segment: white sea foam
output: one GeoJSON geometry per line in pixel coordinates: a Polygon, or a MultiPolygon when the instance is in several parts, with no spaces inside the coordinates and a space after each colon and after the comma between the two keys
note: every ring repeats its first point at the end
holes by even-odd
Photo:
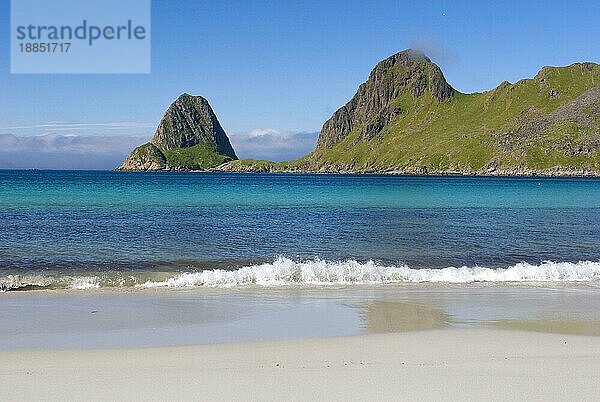
{"type": "Polygon", "coordinates": [[[47,276],[43,275],[9,275],[5,277],[0,277],[0,292],[14,290],[38,288],[37,289],[45,288],[50,289],[55,288],[60,289],[67,288],[81,290],[101,288],[101,278],[97,276],[59,276],[51,275],[47,276]]]}
{"type": "Polygon", "coordinates": [[[404,265],[395,265],[387,266],[371,261],[363,263],[352,260],[340,261],[311,260],[297,261],[284,257],[280,257],[269,263],[248,266],[233,270],[209,270],[176,274],[172,273],[147,273],[80,275],[11,275],[0,277],[0,291],[39,289],[70,289],[87,290],[105,287],[118,288],[135,286],[140,287],[207,287],[226,288],[250,286],[288,286],[366,285],[412,283],[462,283],[485,282],[493,283],[580,282],[600,286],[600,262],[584,261],[575,263],[546,261],[538,265],[520,263],[509,267],[492,269],[484,267],[449,267],[441,269],[414,269],[404,265]],[[157,276],[165,279],[156,280],[157,276]]]}
{"type": "Polygon", "coordinates": [[[71,284],[72,289],[82,290],[100,288],[100,278],[95,276],[93,277],[76,277],[72,279],[72,286],[71,284]]]}
{"type": "Polygon", "coordinates": [[[271,263],[249,266],[230,271],[217,269],[198,272],[182,273],[163,281],[148,281],[137,286],[148,287],[190,287],[194,286],[217,287],[236,287],[252,285],[266,286],[307,285],[387,284],[392,283],[420,283],[424,282],[439,283],[506,282],[589,282],[600,281],[600,262],[584,261],[576,263],[547,261],[537,265],[521,263],[506,268],[464,267],[449,267],[441,269],[413,269],[405,265],[395,266],[384,266],[372,261],[362,263],[352,260],[333,262],[321,260],[297,261],[284,257],[280,257],[271,263]]]}
{"type": "Polygon", "coordinates": [[[0,292],[20,289],[28,287],[38,287],[43,288],[51,285],[54,279],[51,277],[47,277],[32,275],[33,276],[27,275],[23,276],[19,275],[8,275],[0,278],[0,292]]]}

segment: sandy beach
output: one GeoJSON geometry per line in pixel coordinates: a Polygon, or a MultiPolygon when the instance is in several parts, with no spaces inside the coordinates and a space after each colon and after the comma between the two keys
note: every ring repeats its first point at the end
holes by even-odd
{"type": "Polygon", "coordinates": [[[0,305],[0,385],[2,401],[39,400],[424,400],[596,400],[600,398],[600,326],[597,290],[589,287],[472,287],[421,286],[411,287],[361,287],[340,289],[146,290],[131,292],[93,291],[7,292],[0,305]]]}
{"type": "Polygon", "coordinates": [[[162,348],[7,352],[1,352],[0,384],[3,400],[297,400],[591,400],[600,398],[600,337],[583,336],[502,330],[472,329],[446,329],[392,334],[380,334],[346,337],[162,348]]]}

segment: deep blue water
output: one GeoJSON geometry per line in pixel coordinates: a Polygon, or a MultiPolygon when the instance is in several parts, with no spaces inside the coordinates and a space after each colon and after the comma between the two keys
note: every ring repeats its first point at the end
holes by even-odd
{"type": "Polygon", "coordinates": [[[395,177],[391,176],[183,173],[139,173],[80,171],[0,171],[0,275],[26,272],[59,273],[110,271],[180,271],[210,268],[234,268],[254,263],[271,261],[279,255],[298,260],[304,259],[375,261],[385,264],[405,264],[413,268],[441,268],[451,266],[505,267],[521,262],[536,264],[546,260],[569,262],[600,260],[600,179],[548,178],[395,177]]]}

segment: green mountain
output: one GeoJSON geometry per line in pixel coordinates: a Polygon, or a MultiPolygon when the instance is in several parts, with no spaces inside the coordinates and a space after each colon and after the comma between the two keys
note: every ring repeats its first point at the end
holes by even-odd
{"type": "Polygon", "coordinates": [[[237,158],[228,138],[207,100],[200,96],[194,96],[187,94],[183,94],[169,106],[161,120],[151,141],[136,148],[117,170],[139,171],[156,170],[202,170],[214,167],[237,158]]]}
{"type": "Polygon", "coordinates": [[[315,151],[300,160],[278,164],[261,161],[234,161],[221,166],[220,170],[253,171],[386,172],[428,174],[495,174],[518,175],[524,174],[577,175],[594,174],[600,171],[600,65],[592,63],[578,63],[565,67],[545,67],[532,79],[525,79],[513,84],[504,82],[492,91],[469,94],[460,93],[447,83],[440,68],[419,52],[405,50],[378,63],[350,101],[335,112],[323,126],[315,151]]]}

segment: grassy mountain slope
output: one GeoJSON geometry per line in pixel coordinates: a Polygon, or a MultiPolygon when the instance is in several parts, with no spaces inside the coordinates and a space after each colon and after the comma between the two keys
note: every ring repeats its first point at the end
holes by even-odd
{"type": "Polygon", "coordinates": [[[195,146],[162,151],[165,156],[168,165],[174,168],[178,169],[195,170],[214,167],[232,160],[230,156],[220,154],[212,144],[197,144],[195,146]]]}
{"type": "MultiPolygon", "coordinates": [[[[579,63],[564,67],[544,67],[533,79],[524,79],[514,84],[504,82],[495,89],[483,93],[463,94],[450,87],[438,67],[423,55],[409,50],[394,55],[378,64],[350,101],[336,112],[324,125],[315,151],[296,161],[269,165],[270,171],[373,172],[393,171],[404,173],[519,174],[565,171],[600,171],[600,65],[592,63],[579,63]]],[[[234,161],[229,166],[243,166],[245,171],[251,170],[252,162],[234,161]]]]}
{"type": "Polygon", "coordinates": [[[390,101],[403,111],[399,116],[383,127],[378,135],[371,139],[361,138],[362,125],[356,125],[344,139],[329,147],[319,147],[311,154],[296,162],[299,166],[315,169],[372,170],[420,167],[430,171],[477,171],[502,167],[526,167],[532,169],[546,169],[560,166],[581,169],[600,170],[600,65],[585,63],[561,68],[546,67],[533,79],[526,79],[513,84],[505,82],[490,92],[471,94],[456,93],[450,99],[440,102],[427,93],[416,97],[406,91],[390,101]]]}

